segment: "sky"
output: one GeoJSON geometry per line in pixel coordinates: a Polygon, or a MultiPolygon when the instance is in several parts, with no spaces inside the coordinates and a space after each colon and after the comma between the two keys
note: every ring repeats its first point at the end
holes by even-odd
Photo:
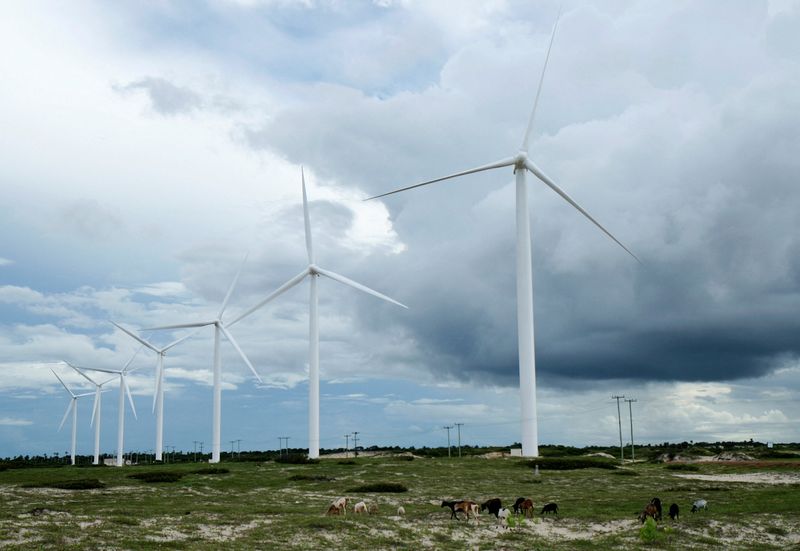
{"type": "MultiPolygon", "coordinates": [[[[640,264],[539,181],[529,177],[540,443],[581,445],[618,443],[617,394],[636,399],[632,406],[635,442],[739,440],[800,441],[800,110],[800,2],[788,0],[676,1],[424,1],[250,0],[79,2],[10,1],[0,8],[0,303],[0,456],[62,452],[69,448],[69,427],[57,431],[69,398],[50,370],[56,370],[75,392],[91,390],[64,363],[117,370],[135,354],[131,383],[138,419],[127,410],[126,449],[154,449],[153,395],[155,358],[109,322],[135,329],[213,318],[247,254],[225,317],[232,319],[306,267],[300,172],[305,171],[317,263],[409,305],[408,311],[323,278],[320,282],[321,447],[341,447],[355,430],[362,445],[443,446],[448,441],[444,426],[461,423],[462,444],[507,445],[520,439],[515,284],[514,175],[510,169],[486,172],[370,201],[367,197],[516,154],[526,127],[554,22],[561,12],[528,151],[535,163],[642,260],[640,264]]],[[[307,445],[308,284],[304,282],[231,328],[263,380],[258,383],[228,342],[223,342],[222,448],[277,449],[282,436],[299,449],[307,445]]],[[[174,348],[166,358],[165,444],[186,450],[211,441],[212,331],[207,328],[174,348]]],[[[109,454],[116,446],[117,386],[104,395],[100,448],[109,454]]],[[[92,453],[91,399],[79,401],[78,452],[92,453]]],[[[186,333],[142,332],[161,346],[186,333]]],[[[628,408],[622,412],[623,438],[630,441],[628,408]]]]}

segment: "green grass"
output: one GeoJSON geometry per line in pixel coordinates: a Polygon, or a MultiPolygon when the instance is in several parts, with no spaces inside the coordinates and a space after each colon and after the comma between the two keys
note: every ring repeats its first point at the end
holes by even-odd
{"type": "MultiPolygon", "coordinates": [[[[539,459],[540,475],[535,477],[526,459],[427,458],[411,461],[389,458],[358,458],[345,465],[336,460],[322,460],[317,463],[225,463],[211,468],[228,470],[222,477],[197,474],[199,463],[93,469],[91,473],[104,488],[62,491],[53,485],[85,482],[87,470],[68,467],[5,470],[0,473],[0,547],[4,549],[223,549],[484,549],[701,549],[711,546],[728,549],[792,549],[792,536],[800,531],[800,488],[796,485],[766,485],[697,480],[680,476],[694,473],[666,470],[663,465],[646,463],[625,466],[636,475],[619,475],[623,470],[593,467],[565,470],[545,469],[539,459]],[[497,529],[494,517],[484,514],[475,522],[451,521],[449,510],[438,507],[442,499],[470,499],[479,502],[498,496],[509,507],[518,496],[531,497],[538,511],[545,502],[557,502],[560,514],[537,518],[509,530],[497,529]],[[680,522],[659,521],[652,543],[642,541],[637,514],[656,495],[667,509],[673,501],[681,506],[680,522]],[[354,515],[351,508],[346,517],[324,517],[328,504],[340,496],[379,505],[378,515],[354,515]],[[172,473],[177,480],[168,484],[145,484],[126,475],[172,473]],[[364,489],[387,483],[404,485],[408,492],[371,491],[364,489]],[[709,511],[690,514],[691,501],[700,498],[708,499],[709,511]],[[405,507],[405,517],[395,517],[398,505],[405,507]],[[565,537],[547,527],[574,535],[570,540],[565,537]]],[[[791,466],[781,457],[779,466],[755,467],[703,464],[702,474],[762,472],[800,473],[800,457],[791,466]]],[[[565,460],[583,457],[551,458],[563,465],[565,460]]]]}

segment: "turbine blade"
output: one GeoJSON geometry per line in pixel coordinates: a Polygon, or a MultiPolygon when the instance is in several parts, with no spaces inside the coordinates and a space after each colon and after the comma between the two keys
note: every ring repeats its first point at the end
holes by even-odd
{"type": "Polygon", "coordinates": [[[73,392],[69,389],[61,378],[55,371],[51,369],[51,371],[56,377],[62,385],[67,392],[74,398],[75,396],[73,392]]]}
{"type": "Polygon", "coordinates": [[[93,392],[86,392],[88,393],[83,393],[75,395],[73,396],[76,398],[78,398],[92,395],[95,393],[93,392]]]}
{"type": "Polygon", "coordinates": [[[117,376],[120,372],[120,370],[112,370],[103,368],[93,367],[84,367],[80,369],[87,370],[95,371],[99,372],[117,374],[117,376]]]}
{"type": "Polygon", "coordinates": [[[121,376],[123,386],[132,410],[134,417],[138,420],[135,407],[129,387],[127,383],[126,377],[124,373],[121,376]]]}
{"type": "Polygon", "coordinates": [[[157,353],[160,351],[148,342],[131,331],[125,328],[113,321],[110,322],[118,328],[140,343],[144,346],[157,353]]]}
{"type": "Polygon", "coordinates": [[[434,183],[445,180],[461,176],[502,167],[515,165],[516,161],[516,157],[508,157],[489,164],[484,165],[471,169],[446,176],[427,181],[388,192],[365,199],[366,201],[382,197],[434,183]]]}
{"type": "Polygon", "coordinates": [[[122,370],[120,370],[124,373],[126,371],[140,351],[143,347],[143,345],[140,345],[140,346],[134,353],[124,366],[122,370]]]}
{"type": "Polygon", "coordinates": [[[97,386],[101,387],[108,383],[113,381],[116,380],[116,377],[112,377],[101,383],[97,386]]]}
{"type": "Polygon", "coordinates": [[[408,309],[407,306],[385,295],[347,278],[336,273],[316,267],[316,271],[320,274],[364,292],[372,295],[399,306],[408,309]]]}
{"type": "Polygon", "coordinates": [[[227,293],[223,301],[221,308],[217,317],[217,319],[221,319],[224,312],[228,304],[230,298],[236,286],[241,273],[248,258],[248,254],[246,254],[231,284],[228,289],[227,293]]]}
{"type": "Polygon", "coordinates": [[[310,222],[309,212],[307,198],[306,188],[303,168],[301,167],[302,190],[305,236],[308,259],[309,264],[314,264],[314,260],[310,222]]]}
{"type": "Polygon", "coordinates": [[[257,304],[238,316],[230,322],[226,324],[229,327],[251,314],[269,302],[301,282],[309,273],[309,269],[307,268],[300,273],[285,283],[257,304]]]}
{"type": "Polygon", "coordinates": [[[522,144],[520,149],[528,153],[529,141],[532,131],[541,91],[554,39],[561,13],[561,7],[559,7],[559,11],[552,31],[545,59],[537,89],[534,104],[524,136],[522,144]]]}
{"type": "Polygon", "coordinates": [[[93,403],[93,407],[91,419],[90,426],[93,426],[94,420],[96,416],[98,408],[100,398],[101,394],[100,392],[100,388],[98,385],[95,392],[95,397],[93,403]]]}
{"type": "Polygon", "coordinates": [[[76,398],[71,398],[71,399],[63,417],[59,426],[58,431],[60,432],[74,405],[76,400],[76,398]]]}
{"type": "Polygon", "coordinates": [[[194,331],[172,342],[161,349],[160,353],[164,353],[173,347],[182,342],[195,335],[199,330],[199,328],[194,331]]]}
{"type": "Polygon", "coordinates": [[[228,340],[233,346],[239,354],[259,382],[263,383],[262,379],[256,371],[252,364],[231,334],[225,327],[224,325],[220,324],[220,329],[228,340]]]}
{"type": "Polygon", "coordinates": [[[197,328],[215,324],[216,319],[211,321],[198,322],[192,323],[171,325],[155,327],[140,329],[143,331],[172,330],[174,329],[197,328]]]}
{"type": "Polygon", "coordinates": [[[70,367],[79,374],[86,379],[91,383],[95,385],[97,385],[97,383],[82,371],[82,369],[77,367],[73,365],[68,362],[64,361],[64,363],[70,367]]]}
{"type": "Polygon", "coordinates": [[[634,254],[614,236],[568,195],[562,190],[531,161],[526,159],[525,166],[529,170],[543,182],[577,210],[635,259],[637,262],[641,263],[638,257],[634,254]]]}

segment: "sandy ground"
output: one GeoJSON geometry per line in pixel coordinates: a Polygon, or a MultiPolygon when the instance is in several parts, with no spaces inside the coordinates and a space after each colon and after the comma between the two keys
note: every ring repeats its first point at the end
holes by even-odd
{"type": "Polygon", "coordinates": [[[762,484],[800,484],[800,474],[790,473],[750,473],[746,474],[718,474],[714,475],[710,474],[674,474],[674,476],[683,478],[707,481],[726,482],[738,482],[762,484]]]}

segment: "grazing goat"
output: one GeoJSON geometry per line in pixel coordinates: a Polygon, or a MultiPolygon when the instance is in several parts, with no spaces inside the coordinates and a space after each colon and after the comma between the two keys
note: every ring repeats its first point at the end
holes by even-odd
{"type": "Polygon", "coordinates": [[[498,511],[497,518],[502,521],[506,520],[511,514],[511,510],[510,512],[508,508],[503,508],[498,511]]]}
{"type": "Polygon", "coordinates": [[[669,516],[673,521],[677,521],[679,516],[679,506],[675,503],[674,503],[670,505],[669,512],[668,511],[669,516]]]}
{"type": "Polygon", "coordinates": [[[548,513],[554,513],[558,516],[558,505],[555,503],[551,502],[546,504],[542,507],[540,514],[540,515],[548,513]]]}
{"type": "Polygon", "coordinates": [[[398,516],[402,516],[406,514],[405,510],[403,506],[399,506],[397,510],[397,514],[398,516]]]}
{"type": "Polygon", "coordinates": [[[657,511],[657,515],[658,516],[653,519],[658,521],[662,520],[662,505],[660,500],[658,497],[654,497],[650,502],[650,504],[654,505],[657,511]]]}
{"type": "Polygon", "coordinates": [[[642,524],[644,523],[647,517],[651,517],[655,520],[658,513],[657,508],[650,502],[640,514],[639,514],[638,518],[642,524]]]}
{"type": "Polygon", "coordinates": [[[707,500],[703,499],[699,499],[695,501],[694,500],[691,510],[692,514],[693,513],[702,509],[707,511],[708,505],[707,500]]]}
{"type": "Polygon", "coordinates": [[[441,507],[449,507],[451,510],[451,517],[449,518],[456,518],[457,520],[457,517],[455,513],[455,505],[460,502],[457,500],[443,500],[441,504],[441,507]]]}
{"type": "Polygon", "coordinates": [[[328,508],[327,513],[326,511],[326,516],[337,516],[341,514],[341,513],[340,509],[333,504],[331,504],[328,508]]]}
{"type": "Polygon", "coordinates": [[[520,505],[527,499],[523,497],[518,497],[512,507],[513,511],[515,514],[519,514],[521,512],[520,509],[520,505]]]}
{"type": "Polygon", "coordinates": [[[372,515],[373,514],[378,514],[379,512],[379,508],[377,503],[369,503],[367,507],[367,512],[372,515]]]}
{"type": "Polygon", "coordinates": [[[534,507],[533,503],[531,499],[526,499],[519,505],[519,509],[525,517],[533,517],[534,511],[534,507]]]}
{"type": "Polygon", "coordinates": [[[354,513],[357,514],[367,514],[367,511],[368,512],[366,503],[364,501],[360,501],[354,505],[354,513]]]}
{"type": "Polygon", "coordinates": [[[480,507],[480,511],[488,510],[489,513],[495,515],[497,519],[500,510],[502,507],[500,498],[492,498],[483,503],[480,507]]]}
{"type": "Polygon", "coordinates": [[[475,519],[477,519],[479,507],[478,503],[468,500],[463,500],[455,503],[453,511],[457,518],[457,512],[462,512],[466,515],[466,520],[468,521],[471,513],[475,519]]]}
{"type": "Polygon", "coordinates": [[[348,501],[346,497],[340,497],[332,503],[332,506],[335,506],[343,516],[346,516],[347,505],[347,501],[348,501]]]}

